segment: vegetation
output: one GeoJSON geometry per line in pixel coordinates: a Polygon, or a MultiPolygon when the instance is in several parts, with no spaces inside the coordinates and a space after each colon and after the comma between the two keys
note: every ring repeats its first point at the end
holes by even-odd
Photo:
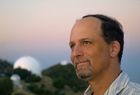
{"type": "Polygon", "coordinates": [[[25,69],[19,68],[15,69],[13,72],[14,74],[18,74],[20,76],[21,80],[24,80],[26,82],[38,82],[42,79],[40,77],[34,74],[33,74],[29,71],[25,69]]]}
{"type": "Polygon", "coordinates": [[[0,59],[0,76],[11,76],[13,72],[13,65],[9,62],[5,60],[0,59]]]}
{"type": "Polygon", "coordinates": [[[43,75],[46,76],[47,76],[51,77],[53,81],[53,85],[57,88],[60,89],[64,89],[65,86],[68,86],[75,92],[86,90],[84,89],[87,87],[87,83],[77,78],[75,71],[72,65],[71,64],[63,65],[65,66],[58,64],[56,65],[51,67],[43,71],[43,75]]]}
{"type": "Polygon", "coordinates": [[[0,94],[3,95],[11,95],[13,91],[13,84],[11,80],[9,80],[11,79],[7,77],[3,77],[1,78],[0,79],[0,94]]]}
{"type": "Polygon", "coordinates": [[[88,86],[86,82],[83,81],[78,79],[76,75],[75,71],[72,65],[70,64],[65,65],[57,64],[46,69],[42,71],[42,77],[32,74],[31,72],[25,69],[18,68],[13,70],[13,67],[11,63],[7,61],[3,60],[0,60],[0,94],[5,95],[79,95],[83,94],[83,93],[87,86],[88,86]],[[12,82],[10,79],[10,78],[12,74],[17,74],[20,76],[21,80],[22,88],[17,88],[15,90],[12,82]]]}

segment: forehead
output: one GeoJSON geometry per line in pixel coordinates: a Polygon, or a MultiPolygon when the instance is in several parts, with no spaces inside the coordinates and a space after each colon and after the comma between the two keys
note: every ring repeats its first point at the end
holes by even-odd
{"type": "Polygon", "coordinates": [[[81,19],[76,21],[76,22],[73,28],[75,27],[82,26],[82,25],[85,26],[93,27],[94,28],[102,26],[101,25],[101,20],[95,17],[88,17],[81,19]]]}
{"type": "Polygon", "coordinates": [[[101,33],[101,21],[98,19],[94,17],[88,17],[77,21],[73,27],[71,33],[70,40],[78,39],[86,37],[85,38],[96,36],[97,36],[101,35],[102,31],[101,33]]]}

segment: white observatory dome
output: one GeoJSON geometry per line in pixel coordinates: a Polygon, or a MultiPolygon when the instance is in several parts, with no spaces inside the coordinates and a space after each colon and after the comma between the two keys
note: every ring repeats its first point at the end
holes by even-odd
{"type": "Polygon", "coordinates": [[[15,74],[11,76],[11,80],[16,81],[20,81],[20,76],[16,74],[15,74]]]}
{"type": "Polygon", "coordinates": [[[40,63],[32,57],[28,56],[27,56],[20,58],[16,61],[14,65],[14,69],[21,67],[19,68],[25,69],[32,72],[32,73],[40,76],[41,74],[41,70],[40,63]]]}
{"type": "Polygon", "coordinates": [[[68,61],[64,60],[59,63],[62,65],[67,65],[68,63],[68,61]]]}
{"type": "Polygon", "coordinates": [[[20,82],[20,80],[21,80],[19,75],[15,74],[13,74],[10,79],[12,80],[15,87],[22,88],[22,86],[20,82]]]}

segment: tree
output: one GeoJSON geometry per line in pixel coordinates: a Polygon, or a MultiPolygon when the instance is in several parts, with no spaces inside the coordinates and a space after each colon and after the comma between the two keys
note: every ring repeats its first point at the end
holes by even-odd
{"type": "Polygon", "coordinates": [[[41,81],[41,77],[38,76],[34,74],[31,74],[31,76],[27,77],[25,81],[29,83],[40,82],[41,81]]]}
{"type": "Polygon", "coordinates": [[[72,64],[63,65],[59,64],[55,65],[45,70],[44,70],[42,74],[45,76],[47,76],[51,77],[53,81],[53,85],[57,88],[59,89],[63,89],[65,86],[65,85],[70,87],[74,92],[83,91],[85,90],[88,85],[87,82],[81,80],[77,78],[77,75],[76,75],[74,67],[73,68],[72,64]]]}
{"type": "Polygon", "coordinates": [[[31,72],[25,69],[19,68],[18,68],[14,70],[14,74],[18,74],[21,78],[21,80],[26,80],[28,76],[29,78],[31,76],[31,72]]]}
{"type": "Polygon", "coordinates": [[[3,95],[11,95],[13,91],[13,84],[11,80],[9,79],[11,78],[5,77],[1,77],[0,80],[0,94],[3,95]]]}
{"type": "Polygon", "coordinates": [[[12,75],[13,71],[13,65],[9,62],[5,60],[0,59],[0,76],[8,76],[8,77],[12,75]]]}

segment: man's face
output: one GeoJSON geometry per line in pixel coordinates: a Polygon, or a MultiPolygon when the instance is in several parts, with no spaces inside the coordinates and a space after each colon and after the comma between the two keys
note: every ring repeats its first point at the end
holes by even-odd
{"type": "Polygon", "coordinates": [[[76,70],[77,76],[82,79],[87,80],[89,80],[95,78],[100,75],[109,67],[109,60],[110,56],[109,51],[109,46],[104,40],[102,36],[101,23],[101,22],[99,19],[91,17],[90,17],[77,21],[76,23],[72,29],[70,39],[70,44],[69,42],[71,49],[71,59],[76,70]]]}

